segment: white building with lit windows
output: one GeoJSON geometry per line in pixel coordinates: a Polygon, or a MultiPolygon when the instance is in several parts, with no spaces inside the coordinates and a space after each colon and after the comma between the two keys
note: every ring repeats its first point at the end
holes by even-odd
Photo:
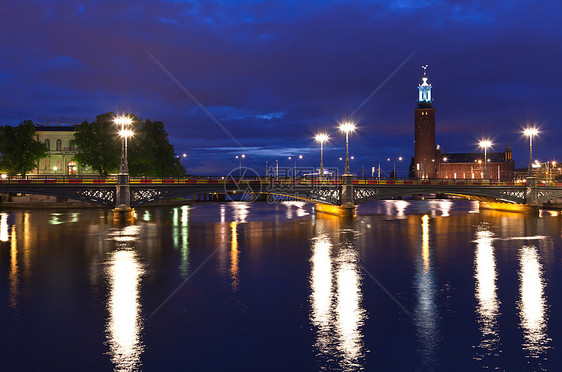
{"type": "Polygon", "coordinates": [[[50,126],[36,125],[36,139],[41,142],[47,145],[49,151],[47,157],[39,160],[37,168],[28,174],[31,175],[97,175],[97,173],[87,167],[83,167],[72,159],[77,152],[71,144],[75,130],[75,125],[50,126]]]}

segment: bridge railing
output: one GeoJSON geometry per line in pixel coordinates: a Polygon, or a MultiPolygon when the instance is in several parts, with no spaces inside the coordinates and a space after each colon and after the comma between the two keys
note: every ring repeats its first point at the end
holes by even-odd
{"type": "MultiPolygon", "coordinates": [[[[279,177],[248,177],[241,179],[235,179],[223,176],[201,176],[167,177],[136,176],[130,178],[130,184],[134,185],[153,184],[229,184],[248,183],[274,186],[289,185],[341,185],[341,178],[325,179],[301,177],[303,178],[279,177]]],[[[352,180],[355,185],[417,185],[482,186],[526,186],[525,180],[503,180],[499,181],[486,179],[418,179],[388,178],[361,178],[352,180]]],[[[1,175],[0,184],[117,184],[117,175],[111,175],[107,177],[101,177],[89,175],[43,175],[11,176],[1,175]]],[[[562,187],[562,182],[546,181],[537,181],[537,186],[562,187]]]]}

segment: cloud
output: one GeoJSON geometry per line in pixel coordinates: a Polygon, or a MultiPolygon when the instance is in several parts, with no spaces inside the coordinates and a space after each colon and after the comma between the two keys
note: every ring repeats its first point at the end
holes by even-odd
{"type": "Polygon", "coordinates": [[[2,2],[3,21],[0,34],[3,56],[0,62],[0,121],[12,124],[37,116],[92,116],[124,106],[144,118],[163,120],[174,144],[182,151],[203,147],[215,148],[233,146],[233,142],[145,54],[148,49],[202,102],[245,147],[265,149],[256,156],[268,156],[274,151],[314,148],[313,135],[322,128],[333,133],[333,148],[341,148],[343,143],[335,128],[344,115],[351,112],[414,50],[416,55],[355,115],[360,127],[351,145],[357,157],[376,164],[397,151],[406,156],[413,154],[413,113],[422,64],[428,64],[437,111],[437,135],[439,144],[447,140],[449,151],[472,151],[472,138],[487,134],[504,145],[511,138],[515,160],[524,166],[527,150],[524,141],[519,141],[519,127],[532,118],[551,133],[537,149],[537,157],[546,158],[556,156],[557,146],[551,139],[562,135],[556,121],[562,114],[558,101],[558,82],[562,77],[562,49],[552,47],[561,41],[562,4],[556,0],[533,3],[522,1],[507,2],[440,0],[410,1],[250,1],[100,1],[81,6],[65,0],[57,2],[2,2]]]}

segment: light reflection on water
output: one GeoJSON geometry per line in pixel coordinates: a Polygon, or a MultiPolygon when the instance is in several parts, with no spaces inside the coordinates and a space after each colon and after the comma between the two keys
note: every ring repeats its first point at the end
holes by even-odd
{"type": "Polygon", "coordinates": [[[493,234],[488,228],[487,224],[483,224],[478,227],[476,235],[475,268],[476,290],[475,294],[478,302],[477,307],[477,312],[481,339],[475,359],[480,360],[487,356],[498,356],[501,350],[499,350],[500,342],[500,338],[497,321],[499,313],[499,302],[497,298],[496,273],[496,267],[493,243],[493,234]]]}
{"type": "Polygon", "coordinates": [[[237,229],[238,223],[234,221],[231,224],[231,257],[230,255],[231,260],[230,273],[232,281],[232,289],[235,293],[238,289],[239,281],[239,273],[238,260],[239,256],[238,245],[238,233],[237,229]]]}
{"type": "MultiPolygon", "coordinates": [[[[398,327],[400,351],[408,361],[400,364],[403,370],[450,370],[461,363],[498,370],[517,370],[517,363],[526,363],[530,370],[541,370],[559,360],[553,345],[557,335],[549,323],[549,314],[556,311],[554,284],[560,273],[560,220],[545,213],[539,220],[502,212],[460,213],[457,202],[431,201],[420,203],[403,200],[382,202],[374,207],[404,218],[392,219],[376,215],[360,215],[352,222],[323,215],[306,215],[306,206],[298,203],[275,205],[278,218],[272,218],[267,205],[240,203],[140,210],[138,223],[120,229],[103,223],[97,211],[57,214],[58,225],[51,225],[52,213],[28,212],[0,213],[0,238],[4,254],[0,259],[5,280],[4,305],[10,314],[42,314],[46,293],[80,293],[77,303],[60,303],[67,310],[97,315],[84,307],[92,292],[77,286],[85,272],[94,272],[98,279],[87,281],[106,300],[99,305],[103,317],[98,338],[107,353],[89,357],[111,361],[115,370],[145,369],[149,355],[166,355],[168,348],[153,342],[155,330],[146,324],[142,313],[152,310],[147,304],[160,301],[167,290],[159,283],[178,284],[188,275],[190,258],[195,266],[217,246],[219,254],[208,263],[194,280],[158,314],[163,324],[169,326],[167,317],[181,310],[182,317],[173,318],[181,336],[178,342],[209,335],[192,324],[198,322],[213,328],[215,305],[226,308],[222,314],[227,320],[214,330],[221,337],[231,331],[237,341],[256,347],[253,336],[266,337],[276,330],[254,330],[251,339],[243,334],[256,323],[268,325],[283,316],[267,303],[255,303],[271,287],[258,284],[267,268],[276,269],[274,289],[299,287],[309,284],[306,295],[283,292],[289,307],[299,307],[300,325],[288,323],[276,335],[295,337],[300,344],[307,343],[300,358],[325,370],[393,370],[377,367],[383,356],[379,344],[391,340],[398,327]],[[414,321],[396,315],[375,294],[380,291],[362,273],[360,264],[373,271],[414,314],[414,321]],[[449,340],[470,346],[452,356],[444,355],[449,340]],[[450,282],[452,305],[447,304],[441,288],[450,282]],[[209,302],[212,316],[198,314],[204,302],[209,302]],[[452,334],[452,321],[467,334],[452,334]],[[67,234],[82,228],[69,245],[67,234]],[[217,276],[223,289],[201,283],[212,283],[217,276]],[[231,296],[242,306],[230,306],[231,296]],[[78,244],[79,237],[87,237],[83,245],[78,244]],[[268,314],[253,312],[262,307],[268,314]],[[31,302],[37,309],[24,308],[31,302]],[[291,209],[291,221],[284,218],[291,209]],[[373,270],[388,265],[389,270],[373,270]]],[[[8,338],[27,325],[21,323],[5,334],[8,338]]],[[[188,359],[202,359],[192,353],[188,359]]]]}
{"type": "Polygon", "coordinates": [[[315,226],[318,231],[312,242],[311,268],[309,280],[311,292],[310,297],[310,319],[316,334],[315,348],[323,360],[321,369],[332,370],[334,361],[339,365],[339,370],[350,371],[363,369],[363,360],[365,356],[363,328],[366,317],[366,313],[362,306],[361,273],[359,266],[359,256],[354,243],[354,230],[350,229],[333,228],[329,223],[334,221],[333,217],[315,217],[315,226]],[[333,241],[338,242],[335,248],[333,241]]]}
{"type": "Polygon", "coordinates": [[[540,263],[536,246],[522,246],[520,253],[520,270],[519,274],[520,282],[520,300],[519,304],[520,318],[520,325],[523,330],[524,340],[522,347],[528,352],[530,357],[537,358],[541,356],[549,347],[550,338],[547,335],[547,306],[544,294],[545,285],[542,273],[543,269],[540,263]]]}
{"type": "Polygon", "coordinates": [[[435,275],[433,271],[432,258],[433,254],[430,248],[430,232],[429,217],[427,214],[422,216],[422,231],[420,255],[417,266],[418,268],[415,278],[414,286],[416,290],[417,302],[414,315],[417,328],[418,340],[418,349],[422,357],[422,363],[425,370],[434,370],[437,362],[437,347],[440,339],[438,325],[438,319],[439,315],[436,302],[437,290],[435,275]]]}
{"type": "Polygon", "coordinates": [[[141,367],[141,355],[144,350],[144,345],[141,340],[140,335],[143,328],[143,320],[140,313],[141,307],[139,295],[140,283],[144,270],[139,262],[138,255],[130,246],[130,242],[135,241],[140,229],[138,226],[127,226],[122,230],[112,233],[113,239],[117,244],[117,250],[110,253],[107,262],[106,274],[109,282],[109,294],[107,305],[109,316],[106,328],[106,335],[109,346],[111,359],[115,371],[134,371],[141,367]]]}

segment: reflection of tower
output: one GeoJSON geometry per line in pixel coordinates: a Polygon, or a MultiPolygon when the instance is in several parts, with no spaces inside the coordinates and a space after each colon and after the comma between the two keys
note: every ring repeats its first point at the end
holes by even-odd
{"type": "Polygon", "coordinates": [[[418,267],[414,285],[416,289],[417,301],[415,316],[419,341],[419,350],[422,356],[422,370],[434,370],[435,357],[439,340],[439,325],[438,321],[439,317],[436,301],[437,294],[436,281],[432,263],[432,250],[430,246],[430,232],[429,217],[427,214],[422,217],[422,233],[421,256],[418,262],[418,267]]]}
{"type": "Polygon", "coordinates": [[[435,137],[435,109],[433,106],[432,92],[431,91],[432,86],[427,81],[426,71],[427,65],[424,68],[424,75],[422,79],[422,84],[418,85],[419,94],[415,111],[415,174],[416,178],[433,178],[436,176],[435,137]]]}

